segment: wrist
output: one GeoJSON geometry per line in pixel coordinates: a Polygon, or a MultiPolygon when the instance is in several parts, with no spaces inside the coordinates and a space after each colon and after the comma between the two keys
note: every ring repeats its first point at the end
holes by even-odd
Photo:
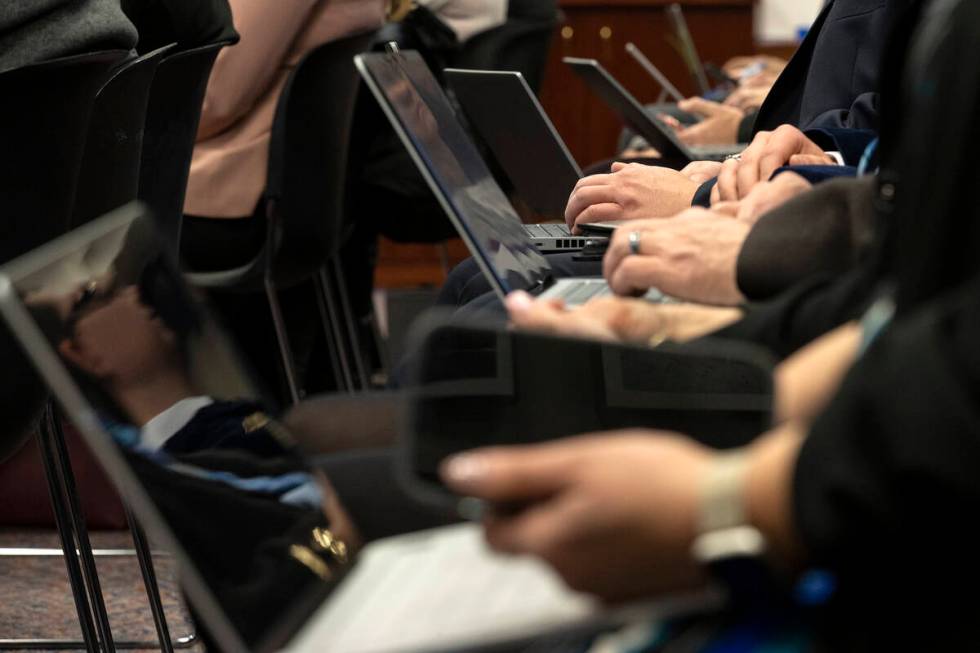
{"type": "Polygon", "coordinates": [[[743,489],[747,521],[762,533],[769,545],[767,555],[771,563],[782,569],[791,570],[800,565],[804,556],[795,528],[792,501],[795,464],[804,438],[804,428],[797,424],[789,424],[757,441],[748,450],[743,482],[743,489]]]}

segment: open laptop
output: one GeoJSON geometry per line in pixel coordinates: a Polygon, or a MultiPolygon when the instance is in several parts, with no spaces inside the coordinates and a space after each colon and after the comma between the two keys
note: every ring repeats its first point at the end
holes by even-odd
{"type": "MultiPolygon", "coordinates": [[[[625,614],[612,617],[586,597],[568,591],[548,568],[533,559],[497,557],[486,550],[479,526],[467,524],[381,540],[366,547],[349,571],[326,567],[311,530],[324,523],[320,477],[305,465],[291,435],[268,418],[259,392],[220,329],[184,283],[146,214],[134,206],[107,215],[0,268],[0,313],[61,406],[157,546],[173,554],[179,563],[182,588],[217,651],[340,651],[355,653],[461,649],[508,640],[522,640],[544,631],[623,622],[625,614]],[[486,606],[497,606],[489,620],[486,606]]],[[[683,596],[642,613],[646,619],[703,606],[703,595],[693,604],[683,596]]]]}
{"type": "Polygon", "coordinates": [[[680,3],[673,3],[667,7],[667,13],[679,45],[681,55],[691,75],[698,87],[702,95],[708,94],[711,90],[703,61],[700,56],[690,31],[680,3]]]}
{"type": "Polygon", "coordinates": [[[566,57],[562,60],[574,70],[597,96],[619,116],[621,120],[666,157],[679,159],[688,162],[699,160],[721,161],[744,150],[745,146],[691,147],[682,142],[671,128],[649,114],[639,102],[596,60],[570,57],[566,57]]]}
{"type": "MultiPolygon", "coordinates": [[[[601,278],[555,279],[546,257],[539,253],[510,204],[460,124],[446,96],[419,53],[411,51],[357,55],[355,64],[425,179],[498,296],[502,299],[511,291],[522,290],[548,298],[560,298],[570,305],[582,304],[594,297],[610,293],[609,285],[601,278]]],[[[659,291],[653,290],[647,296],[656,301],[665,298],[659,291]]]]}
{"type": "MultiPolygon", "coordinates": [[[[520,72],[446,69],[444,74],[471,125],[488,146],[521,197],[532,210],[549,219],[563,220],[568,198],[583,173],[532,90],[520,72]]],[[[548,228],[555,225],[541,225],[537,228],[548,228]]]]}

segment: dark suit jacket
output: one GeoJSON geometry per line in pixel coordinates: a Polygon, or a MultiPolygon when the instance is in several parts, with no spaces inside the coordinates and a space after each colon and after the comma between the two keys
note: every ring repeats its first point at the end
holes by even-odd
{"type": "Polygon", "coordinates": [[[829,181],[767,213],[756,223],[742,247],[737,264],[737,282],[744,295],[754,302],[770,298],[814,276],[842,274],[855,265],[872,244],[874,235],[874,177],[858,179],[845,178],[829,181]]]}
{"type": "Polygon", "coordinates": [[[782,124],[791,124],[804,129],[822,127],[839,127],[876,130],[878,114],[878,80],[880,66],[890,27],[899,12],[908,4],[908,0],[832,0],[819,15],[807,36],[761,107],[755,123],[755,132],[771,130],[782,124]]]}

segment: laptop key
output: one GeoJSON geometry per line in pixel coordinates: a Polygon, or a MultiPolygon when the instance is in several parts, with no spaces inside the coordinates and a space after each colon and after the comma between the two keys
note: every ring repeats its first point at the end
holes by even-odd
{"type": "Polygon", "coordinates": [[[603,282],[594,281],[592,282],[583,282],[570,286],[567,292],[565,292],[563,297],[568,304],[575,305],[584,303],[601,292],[606,286],[603,282]]]}

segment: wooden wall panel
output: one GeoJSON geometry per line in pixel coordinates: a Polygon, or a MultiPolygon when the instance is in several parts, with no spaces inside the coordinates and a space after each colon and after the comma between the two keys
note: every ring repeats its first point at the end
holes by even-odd
{"type": "MultiPolygon", "coordinates": [[[[542,91],[543,105],[576,158],[583,166],[614,155],[616,140],[622,126],[616,118],[560,60],[565,56],[596,58],[642,102],[654,102],[661,90],[624,50],[625,43],[632,41],[686,94],[694,94],[695,86],[679,55],[669,42],[672,32],[665,10],[669,0],[561,0],[565,19],[554,42],[542,91]]],[[[683,0],[682,4],[691,31],[703,60],[720,64],[732,56],[754,52],[752,29],[753,0],[683,0]]]]}

